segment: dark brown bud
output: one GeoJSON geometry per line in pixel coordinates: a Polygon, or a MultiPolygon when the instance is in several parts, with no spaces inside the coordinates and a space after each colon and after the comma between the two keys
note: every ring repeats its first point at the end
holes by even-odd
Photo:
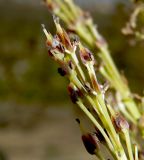
{"type": "Polygon", "coordinates": [[[97,149],[99,148],[99,146],[98,142],[99,142],[97,138],[94,134],[88,134],[90,133],[82,135],[82,140],[85,147],[88,152],[89,153],[93,155],[95,154],[97,149]]]}
{"type": "Polygon", "coordinates": [[[48,50],[48,55],[51,57],[53,57],[53,52],[52,54],[51,50],[48,50]]]}
{"type": "Polygon", "coordinates": [[[76,35],[73,36],[71,42],[72,40],[72,45],[75,46],[77,46],[79,43],[79,37],[76,35]]]}
{"type": "Polygon", "coordinates": [[[77,102],[79,97],[83,97],[83,95],[81,91],[77,89],[73,89],[75,88],[70,84],[68,87],[68,91],[71,99],[74,104],[77,102]]]}
{"type": "Polygon", "coordinates": [[[80,124],[80,120],[77,118],[75,119],[78,124],[80,124]]]}
{"type": "Polygon", "coordinates": [[[100,131],[96,128],[95,127],[95,132],[96,136],[101,143],[106,141],[105,140],[105,139],[100,131]]]}
{"type": "Polygon", "coordinates": [[[123,119],[125,118],[120,115],[118,113],[115,117],[114,116],[112,120],[117,131],[120,132],[124,129],[129,129],[129,123],[125,120],[127,119],[123,119]]]}
{"type": "Polygon", "coordinates": [[[63,68],[58,68],[58,72],[61,76],[65,76],[67,73],[67,71],[63,68]]]}
{"type": "Polygon", "coordinates": [[[68,63],[68,65],[71,70],[75,69],[75,67],[72,61],[70,60],[68,63]]]}
{"type": "Polygon", "coordinates": [[[84,86],[88,93],[90,93],[92,90],[89,83],[87,81],[84,86]]]}
{"type": "Polygon", "coordinates": [[[93,61],[94,59],[92,53],[86,48],[82,48],[84,49],[80,49],[80,55],[81,59],[84,64],[89,61],[93,61]]]}
{"type": "Polygon", "coordinates": [[[68,87],[68,91],[71,99],[74,104],[78,101],[78,97],[79,97],[77,90],[75,90],[70,84],[68,87]]]}

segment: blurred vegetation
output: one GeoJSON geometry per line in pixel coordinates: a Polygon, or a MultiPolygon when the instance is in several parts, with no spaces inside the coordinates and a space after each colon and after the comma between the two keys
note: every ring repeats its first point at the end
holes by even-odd
{"type": "MultiPolygon", "coordinates": [[[[49,60],[45,46],[45,41],[44,36],[41,29],[41,23],[44,23],[50,31],[54,33],[53,28],[54,27],[51,16],[47,10],[44,6],[39,7],[35,7],[24,5],[20,5],[12,3],[7,6],[4,2],[0,7],[0,27],[1,25],[0,34],[0,100],[12,100],[20,102],[56,103],[63,102],[67,101],[68,99],[66,88],[66,84],[63,78],[57,75],[57,66],[53,65],[51,60],[49,60]]],[[[134,43],[132,37],[127,38],[121,34],[121,28],[124,26],[129,14],[130,9],[122,4],[117,4],[114,10],[110,13],[100,13],[94,10],[91,11],[94,18],[99,27],[98,27],[101,32],[106,38],[110,45],[110,49],[113,53],[113,57],[120,70],[123,71],[127,78],[134,93],[135,92],[142,93],[144,86],[144,69],[144,56],[143,52],[144,48],[143,42],[134,43]]]]}

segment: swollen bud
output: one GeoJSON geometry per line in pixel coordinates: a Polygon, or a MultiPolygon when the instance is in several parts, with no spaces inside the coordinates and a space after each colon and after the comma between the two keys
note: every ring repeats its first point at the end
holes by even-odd
{"type": "Polygon", "coordinates": [[[67,73],[66,69],[64,68],[60,68],[59,66],[58,71],[58,72],[61,76],[65,76],[67,73]]]}
{"type": "Polygon", "coordinates": [[[71,82],[68,87],[68,91],[71,99],[74,104],[78,101],[78,98],[83,96],[82,92],[75,87],[71,82]]]}
{"type": "Polygon", "coordinates": [[[105,140],[105,139],[101,132],[98,130],[99,129],[95,127],[95,134],[98,139],[101,143],[106,141],[105,140]]]}
{"type": "Polygon", "coordinates": [[[77,118],[75,119],[78,124],[80,124],[80,120],[77,118]]]}
{"type": "Polygon", "coordinates": [[[88,62],[93,62],[94,65],[94,59],[93,55],[88,49],[84,47],[80,44],[79,43],[80,53],[80,57],[83,64],[86,64],[88,62]]]}
{"type": "Polygon", "coordinates": [[[92,134],[85,131],[85,130],[81,124],[80,120],[77,118],[76,121],[80,127],[82,135],[82,138],[81,136],[84,145],[88,153],[93,155],[96,154],[96,153],[99,148],[99,141],[96,135],[97,134],[92,134]]]}
{"type": "Polygon", "coordinates": [[[92,154],[93,156],[96,152],[96,151],[99,147],[98,141],[99,142],[96,136],[96,135],[88,133],[83,135],[82,136],[82,140],[85,147],[88,153],[92,154]]]}
{"type": "Polygon", "coordinates": [[[117,116],[113,117],[113,122],[115,127],[118,132],[121,132],[122,130],[129,129],[129,123],[125,120],[127,119],[123,119],[125,118],[118,114],[115,115],[117,116]]]}

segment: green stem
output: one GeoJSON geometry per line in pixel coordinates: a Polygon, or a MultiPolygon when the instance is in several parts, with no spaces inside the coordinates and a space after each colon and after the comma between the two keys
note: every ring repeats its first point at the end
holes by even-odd
{"type": "Polygon", "coordinates": [[[99,150],[97,152],[96,150],[96,155],[99,159],[100,160],[105,160],[105,159],[99,150]]]}
{"type": "Polygon", "coordinates": [[[109,138],[101,126],[96,120],[93,116],[86,108],[83,104],[81,100],[79,99],[77,102],[78,105],[81,109],[89,118],[92,122],[98,129],[101,133],[105,139],[109,147],[112,151],[114,151],[113,148],[113,146],[110,140],[109,139],[109,138]]]}
{"type": "Polygon", "coordinates": [[[128,151],[128,153],[130,160],[134,160],[133,156],[132,147],[129,134],[129,130],[127,129],[123,130],[123,131],[125,138],[126,143],[128,151]]]}

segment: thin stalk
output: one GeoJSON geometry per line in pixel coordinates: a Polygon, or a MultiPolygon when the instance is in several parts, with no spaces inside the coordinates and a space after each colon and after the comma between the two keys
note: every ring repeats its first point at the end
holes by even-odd
{"type": "Polygon", "coordinates": [[[98,151],[100,150],[96,151],[96,154],[99,159],[100,160],[105,160],[105,159],[100,151],[98,151]]]}
{"type": "MultiPolygon", "coordinates": [[[[64,0],[65,4],[66,3],[68,7],[71,11],[75,18],[77,18],[77,12],[75,12],[75,6],[72,2],[71,0],[64,0]]],[[[77,7],[77,9],[78,9],[78,8],[77,7]]]]}
{"type": "Polygon", "coordinates": [[[86,29],[83,25],[83,23],[82,25],[79,21],[78,24],[77,23],[75,30],[76,28],[76,32],[80,37],[81,38],[82,38],[85,43],[89,46],[90,46],[91,49],[93,46],[93,39],[87,32],[88,32],[88,30],[86,30],[86,29]],[[88,36],[85,36],[86,34],[87,33],[87,35],[88,36]]]}
{"type": "Polygon", "coordinates": [[[86,80],[83,70],[81,68],[78,60],[75,53],[71,53],[73,54],[70,54],[71,58],[72,58],[73,62],[76,66],[79,72],[83,82],[87,81],[86,80]]]}
{"type": "MultiPolygon", "coordinates": [[[[130,92],[128,88],[124,83],[121,78],[113,62],[107,49],[105,48],[100,48],[102,52],[101,51],[101,56],[105,63],[106,67],[106,68],[110,74],[111,75],[108,77],[108,76],[106,77],[109,78],[110,79],[109,77],[112,77],[111,78],[111,80],[113,86],[117,88],[117,89],[120,93],[123,99],[128,99],[128,101],[123,103],[126,105],[126,106],[128,110],[135,120],[138,120],[140,117],[141,116],[139,111],[137,107],[132,98],[130,98],[130,92]]],[[[103,70],[104,76],[106,75],[103,70]]]]}
{"type": "Polygon", "coordinates": [[[116,156],[117,156],[118,160],[127,160],[127,158],[123,151],[121,150],[113,149],[113,144],[112,146],[111,142],[106,134],[100,125],[93,116],[86,108],[83,104],[81,100],[79,99],[77,102],[78,105],[89,118],[93,123],[99,130],[101,132],[105,139],[110,149],[114,152],[115,152],[116,156]],[[120,153],[120,157],[119,155],[120,153]]]}
{"type": "Polygon", "coordinates": [[[58,5],[59,5],[61,9],[67,16],[69,20],[69,21],[73,21],[74,19],[73,13],[72,15],[70,11],[71,10],[68,10],[67,6],[60,0],[55,0],[58,5]]]}
{"type": "Polygon", "coordinates": [[[111,120],[108,113],[106,105],[105,105],[103,97],[98,88],[98,86],[97,79],[95,74],[93,65],[90,63],[89,63],[86,65],[91,81],[94,88],[97,93],[96,100],[95,98],[96,102],[98,100],[99,105],[100,103],[100,108],[102,108],[102,113],[104,116],[104,124],[107,124],[106,128],[107,127],[109,132],[108,132],[111,139],[112,140],[119,151],[122,152],[123,155],[125,155],[124,151],[118,137],[114,128],[111,120]]]}
{"type": "Polygon", "coordinates": [[[137,123],[137,121],[133,118],[131,114],[129,114],[129,113],[125,108],[124,104],[120,102],[122,104],[117,104],[119,105],[119,109],[121,112],[125,117],[136,125],[137,123]]]}
{"type": "MultiPolygon", "coordinates": [[[[121,151],[122,156],[123,154],[125,158],[126,156],[124,152],[123,148],[119,140],[119,137],[118,137],[113,125],[111,120],[108,114],[108,112],[105,112],[106,117],[106,121],[108,124],[110,130],[109,137],[110,135],[113,139],[114,141],[114,143],[119,151],[120,153],[121,151]]],[[[105,111],[106,109],[107,111],[106,106],[103,101],[103,99],[101,95],[97,95],[98,100],[102,108],[105,108],[105,111]]]]}
{"type": "Polygon", "coordinates": [[[79,99],[77,102],[78,105],[81,109],[88,117],[92,122],[98,129],[101,133],[105,139],[109,147],[112,151],[114,151],[113,146],[109,138],[101,126],[96,120],[93,116],[86,108],[83,104],[81,100],[79,99]]]}
{"type": "Polygon", "coordinates": [[[140,159],[138,157],[138,148],[136,144],[135,147],[135,160],[136,160],[140,159]]]}
{"type": "Polygon", "coordinates": [[[134,160],[132,149],[131,140],[130,141],[129,131],[130,130],[127,129],[123,130],[123,134],[124,134],[127,147],[128,151],[128,153],[130,160],[134,160]]]}

